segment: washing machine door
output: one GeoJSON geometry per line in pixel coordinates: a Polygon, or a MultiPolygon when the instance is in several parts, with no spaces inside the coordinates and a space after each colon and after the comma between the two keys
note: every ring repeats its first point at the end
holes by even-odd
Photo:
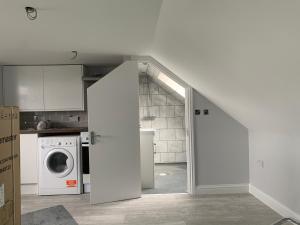
{"type": "Polygon", "coordinates": [[[49,172],[56,177],[61,178],[66,176],[71,173],[74,167],[74,158],[73,158],[71,153],[68,151],[64,149],[54,149],[50,151],[49,151],[45,158],[44,163],[49,172]]]}

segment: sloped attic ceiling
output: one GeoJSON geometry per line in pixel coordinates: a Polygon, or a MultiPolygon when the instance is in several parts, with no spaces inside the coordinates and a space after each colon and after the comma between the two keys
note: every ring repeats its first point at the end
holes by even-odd
{"type": "Polygon", "coordinates": [[[104,63],[117,63],[122,62],[124,55],[142,55],[147,54],[153,41],[157,21],[161,5],[161,0],[59,0],[20,0],[16,1],[8,0],[0,0],[0,65],[7,64],[49,64],[53,63],[64,64],[70,63],[74,64],[79,63],[104,63]],[[25,15],[25,6],[32,6],[37,8],[38,12],[38,18],[31,22],[25,15]],[[70,60],[72,50],[77,50],[79,53],[77,60],[73,61],[70,60]]]}
{"type": "Polygon", "coordinates": [[[214,0],[203,0],[199,1],[187,0],[164,0],[162,6],[156,32],[154,47],[151,55],[176,74],[245,125],[250,129],[285,130],[300,130],[300,106],[299,102],[300,92],[300,1],[294,0],[281,1],[277,0],[230,0],[226,1],[214,0]]]}
{"type": "Polygon", "coordinates": [[[300,25],[300,1],[294,0],[183,0],[57,0],[21,1],[0,0],[0,64],[46,64],[57,63],[61,64],[76,63],[96,64],[117,63],[122,61],[124,55],[150,55],[177,75],[250,129],[295,130],[299,131],[299,117],[300,107],[298,103],[300,78],[300,25]],[[24,6],[30,5],[38,8],[38,19],[30,22],[25,16],[24,6]],[[70,61],[72,50],[79,50],[78,60],[70,61]]]}

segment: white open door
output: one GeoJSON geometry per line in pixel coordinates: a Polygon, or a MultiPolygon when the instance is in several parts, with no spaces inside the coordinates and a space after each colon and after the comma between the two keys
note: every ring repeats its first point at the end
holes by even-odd
{"type": "Polygon", "coordinates": [[[88,88],[88,121],[91,140],[89,153],[90,157],[90,177],[91,185],[90,200],[92,204],[116,201],[127,199],[141,197],[140,148],[139,143],[140,139],[139,132],[138,71],[137,62],[129,61],[124,63],[103,78],[88,88]]]}

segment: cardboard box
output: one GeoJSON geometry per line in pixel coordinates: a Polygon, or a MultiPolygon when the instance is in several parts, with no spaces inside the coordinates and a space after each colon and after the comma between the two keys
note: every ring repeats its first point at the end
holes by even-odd
{"type": "Polygon", "coordinates": [[[0,107],[0,225],[21,225],[21,211],[20,180],[20,152],[19,117],[19,112],[18,108],[14,107],[0,107]]]}

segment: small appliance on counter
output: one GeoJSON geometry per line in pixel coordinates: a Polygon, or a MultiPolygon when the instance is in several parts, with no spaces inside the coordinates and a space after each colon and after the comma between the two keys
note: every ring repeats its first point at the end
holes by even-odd
{"type": "Polygon", "coordinates": [[[39,130],[49,129],[51,127],[50,120],[42,120],[38,122],[36,129],[39,130]]]}

